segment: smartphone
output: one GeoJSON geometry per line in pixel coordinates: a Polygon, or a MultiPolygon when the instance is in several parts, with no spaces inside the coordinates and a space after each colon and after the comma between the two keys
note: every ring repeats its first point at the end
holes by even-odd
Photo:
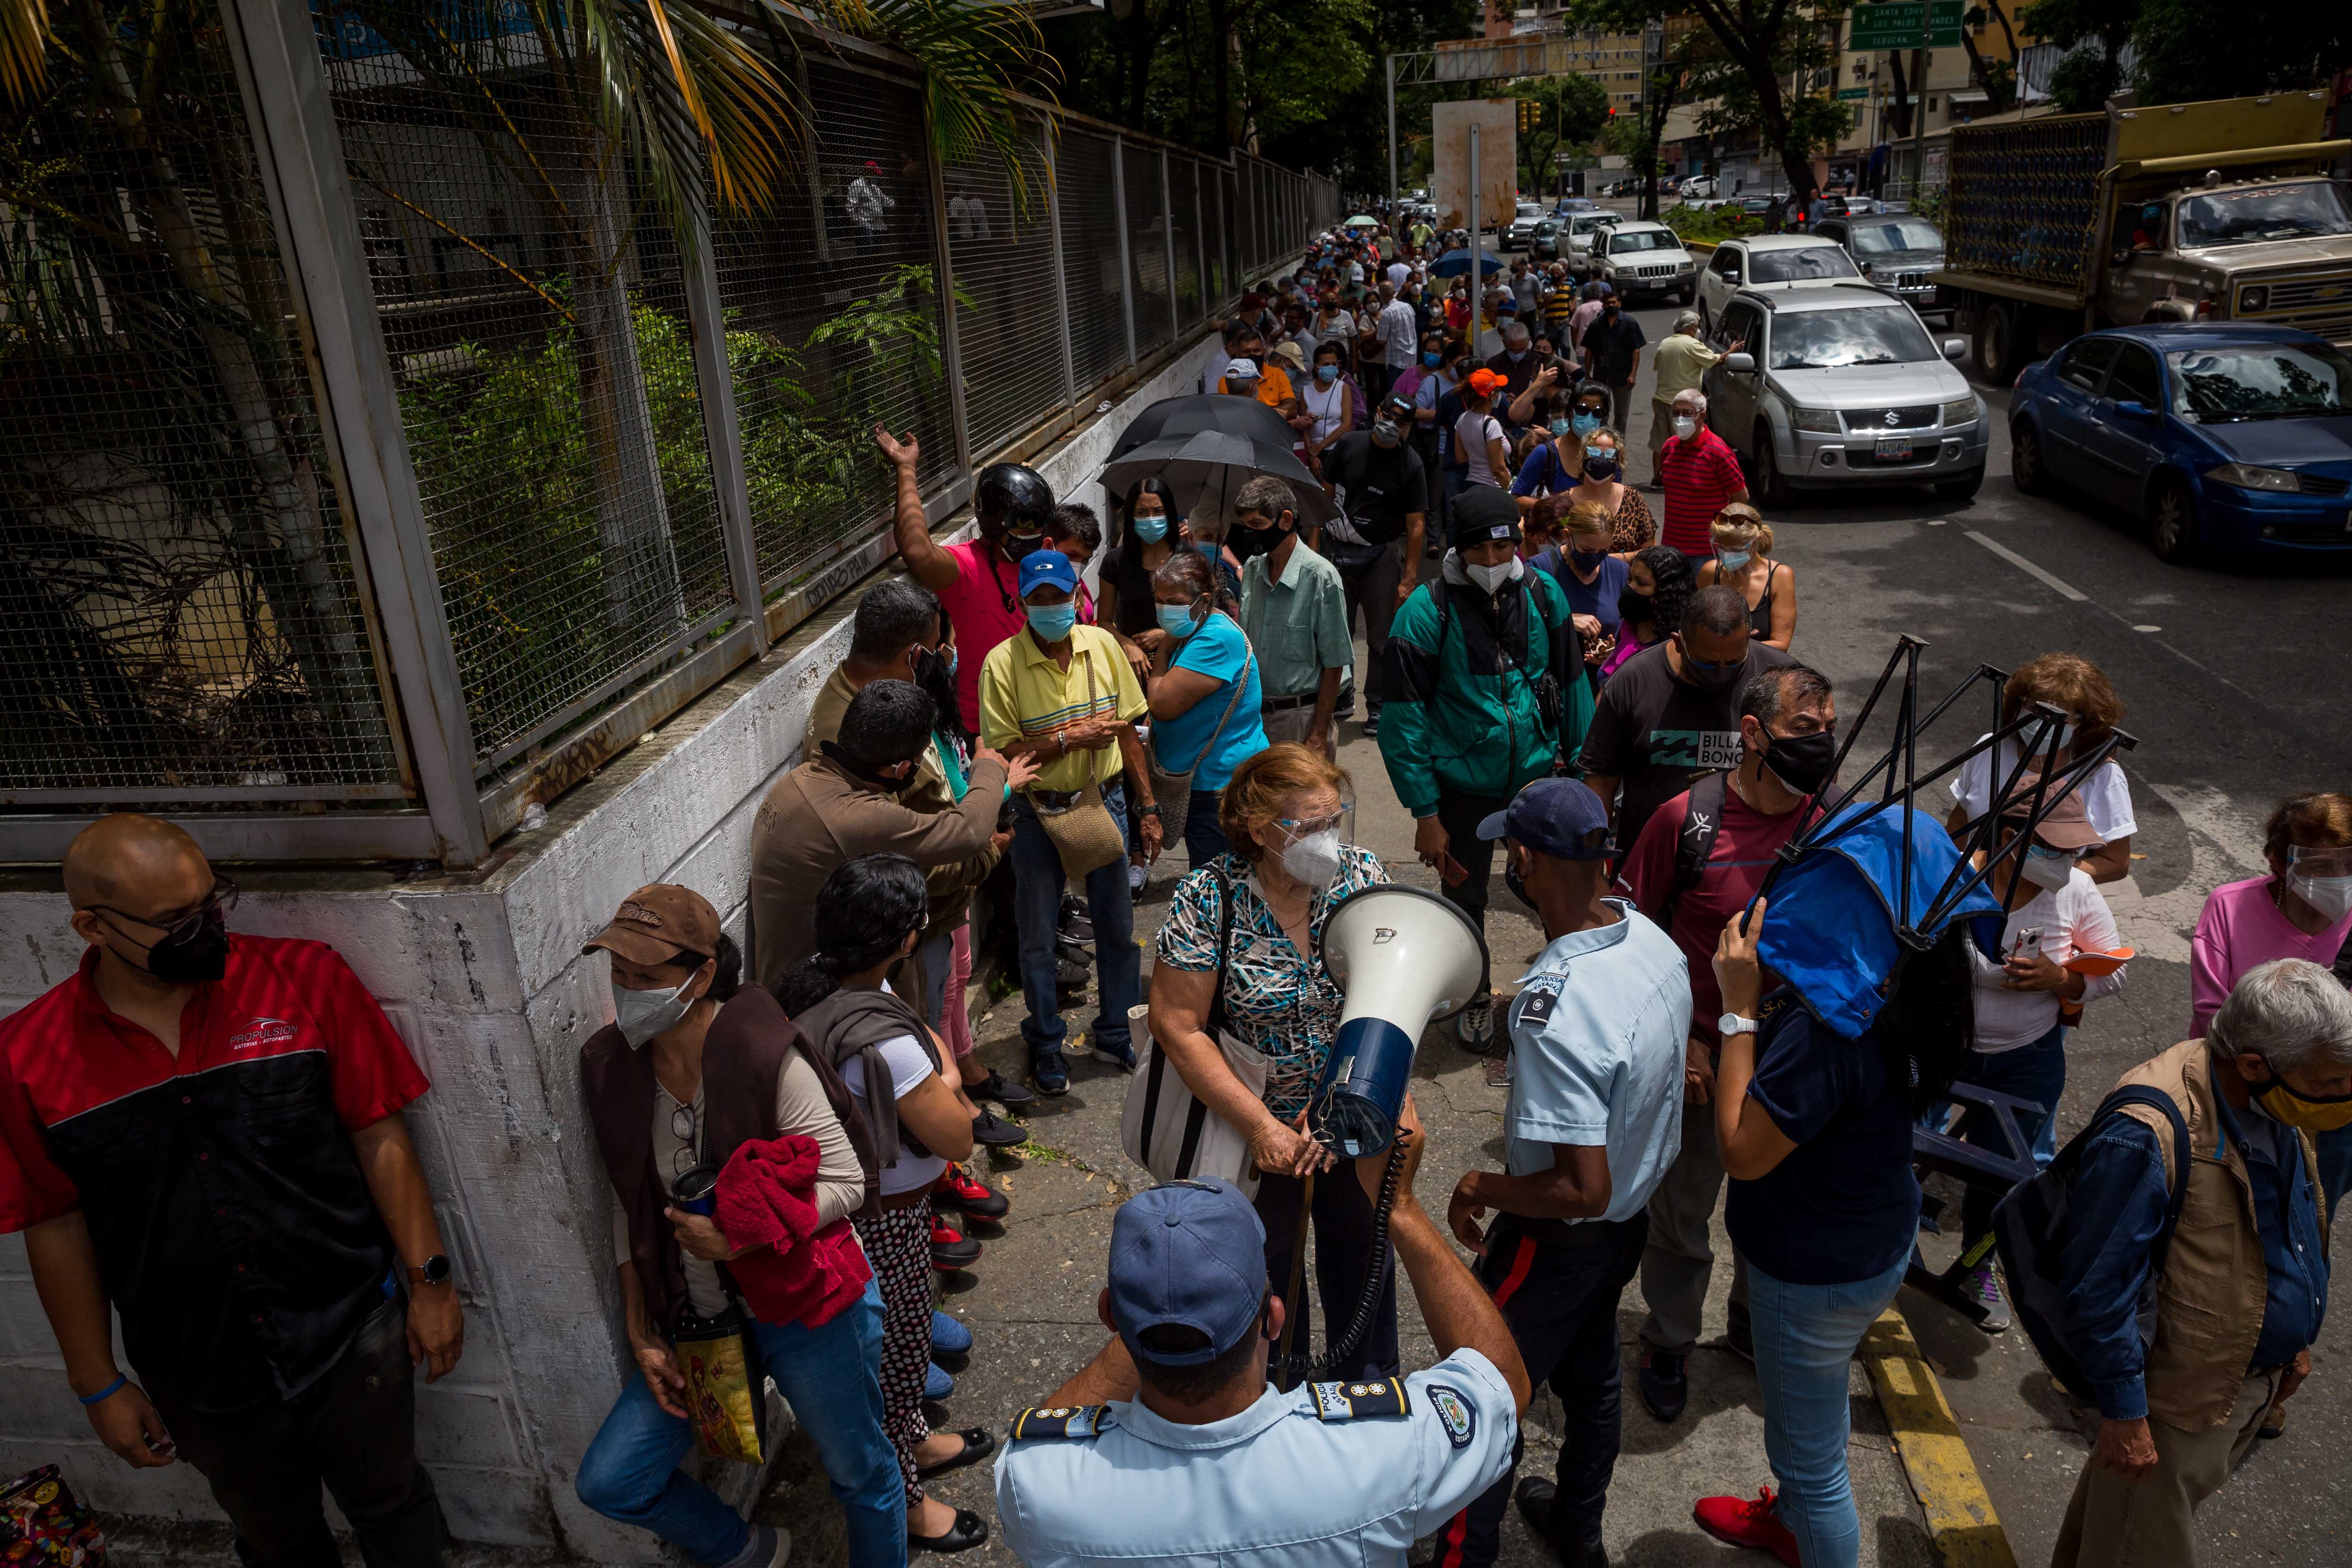
{"type": "Polygon", "coordinates": [[[2012,948],[2011,956],[2016,958],[2030,947],[2037,951],[2044,932],[2043,928],[2035,925],[2021,929],[2016,935],[2012,948]]]}
{"type": "Polygon", "coordinates": [[[1438,868],[1443,881],[1449,886],[1459,886],[1466,882],[1469,874],[1466,869],[1451,853],[1450,849],[1443,853],[1438,868]]]}

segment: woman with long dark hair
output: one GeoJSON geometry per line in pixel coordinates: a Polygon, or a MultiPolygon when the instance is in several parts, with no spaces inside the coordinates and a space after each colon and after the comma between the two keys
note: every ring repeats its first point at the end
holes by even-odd
{"type": "MultiPolygon", "coordinates": [[[[1925,952],[1895,943],[1892,974],[1862,975],[1859,989],[1885,997],[1856,1037],[1844,1037],[1816,1016],[1814,1001],[1786,984],[1769,986],[1757,952],[1769,905],[1762,898],[1727,924],[1713,961],[1725,1010],[1712,1114],[1728,1185],[1726,1227],[1748,1268],[1750,1323],[1765,1405],[1766,1450],[1781,1491],[1701,1499],[1694,1517],[1713,1536],[1815,1568],[1856,1568],[1861,1535],[1847,1468],[1849,1363],[1864,1333],[1895,1297],[1913,1249],[1921,1197],[1912,1163],[1914,1120],[1948,1089],[1973,1033],[1973,987],[1966,922],[1955,918],[1925,952]]],[[[1913,814],[1918,854],[1958,858],[1949,838],[1923,814],[1913,814]]],[[[1780,921],[1811,920],[1814,889],[1783,894],[1780,921]]]]}
{"type": "Polygon", "coordinates": [[[980,1515],[926,1497],[922,1479],[982,1460],[995,1446],[986,1428],[933,1434],[920,1409],[932,1342],[931,1190],[950,1162],[968,1159],[973,1147],[970,1113],[944,1076],[940,1043],[910,1006],[885,988],[886,973],[920,942],[927,919],[928,888],[922,872],[902,855],[878,854],[855,858],[831,872],[815,896],[813,955],[775,986],[775,998],[821,1058],[832,1060],[864,1121],[877,1162],[878,1201],[856,1216],[856,1226],[880,1288],[883,1328],[879,1371],[886,1430],[897,1450],[906,1504],[908,1544],[943,1552],[963,1551],[988,1539],[980,1515]]]}
{"type": "Polygon", "coordinates": [[[1618,598],[1620,626],[1615,650],[1600,668],[1600,679],[1604,681],[1634,655],[1663,642],[1679,629],[1696,585],[1690,560],[1669,546],[1653,545],[1637,552],[1629,561],[1627,578],[1618,598]]]}

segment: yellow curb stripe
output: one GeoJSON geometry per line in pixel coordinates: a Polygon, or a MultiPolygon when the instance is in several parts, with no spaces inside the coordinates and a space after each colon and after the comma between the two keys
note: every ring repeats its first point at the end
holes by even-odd
{"type": "Polygon", "coordinates": [[[1922,1508],[1928,1531],[1947,1568],[2018,1568],[2014,1552],[1935,1374],[1899,1311],[1890,1306],[1866,1334],[1860,1350],[1911,1486],[1922,1508]]]}

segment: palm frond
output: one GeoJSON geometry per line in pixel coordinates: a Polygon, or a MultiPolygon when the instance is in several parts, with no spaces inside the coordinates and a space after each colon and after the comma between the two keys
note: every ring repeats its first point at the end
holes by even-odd
{"type": "Polygon", "coordinates": [[[26,108],[47,79],[46,52],[48,37],[48,20],[45,0],[0,0],[0,91],[11,108],[26,108]]]}

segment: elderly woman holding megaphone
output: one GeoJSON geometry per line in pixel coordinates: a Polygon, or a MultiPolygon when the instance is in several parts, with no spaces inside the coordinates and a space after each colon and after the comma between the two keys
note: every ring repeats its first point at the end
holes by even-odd
{"type": "Polygon", "coordinates": [[[1199,1102],[1247,1142],[1241,1170],[1197,1172],[1246,1180],[1254,1166],[1270,1279],[1286,1282],[1287,1321],[1303,1324],[1303,1283],[1289,1285],[1297,1228],[1311,1217],[1328,1342],[1339,1338],[1377,1271],[1389,1274],[1354,1365],[1328,1375],[1385,1378],[1399,1370],[1393,1274],[1377,1251],[1374,1208],[1359,1182],[1336,1180],[1306,1184],[1334,1160],[1304,1129],[1306,1110],[1338,1035],[1345,995],[1316,955],[1324,923],[1347,895],[1389,879],[1377,856],[1340,840],[1347,773],[1299,743],[1270,745],[1237,765],[1223,793],[1219,820],[1234,850],[1193,870],[1178,884],[1159,936],[1149,1007],[1151,1037],[1199,1102]]]}

